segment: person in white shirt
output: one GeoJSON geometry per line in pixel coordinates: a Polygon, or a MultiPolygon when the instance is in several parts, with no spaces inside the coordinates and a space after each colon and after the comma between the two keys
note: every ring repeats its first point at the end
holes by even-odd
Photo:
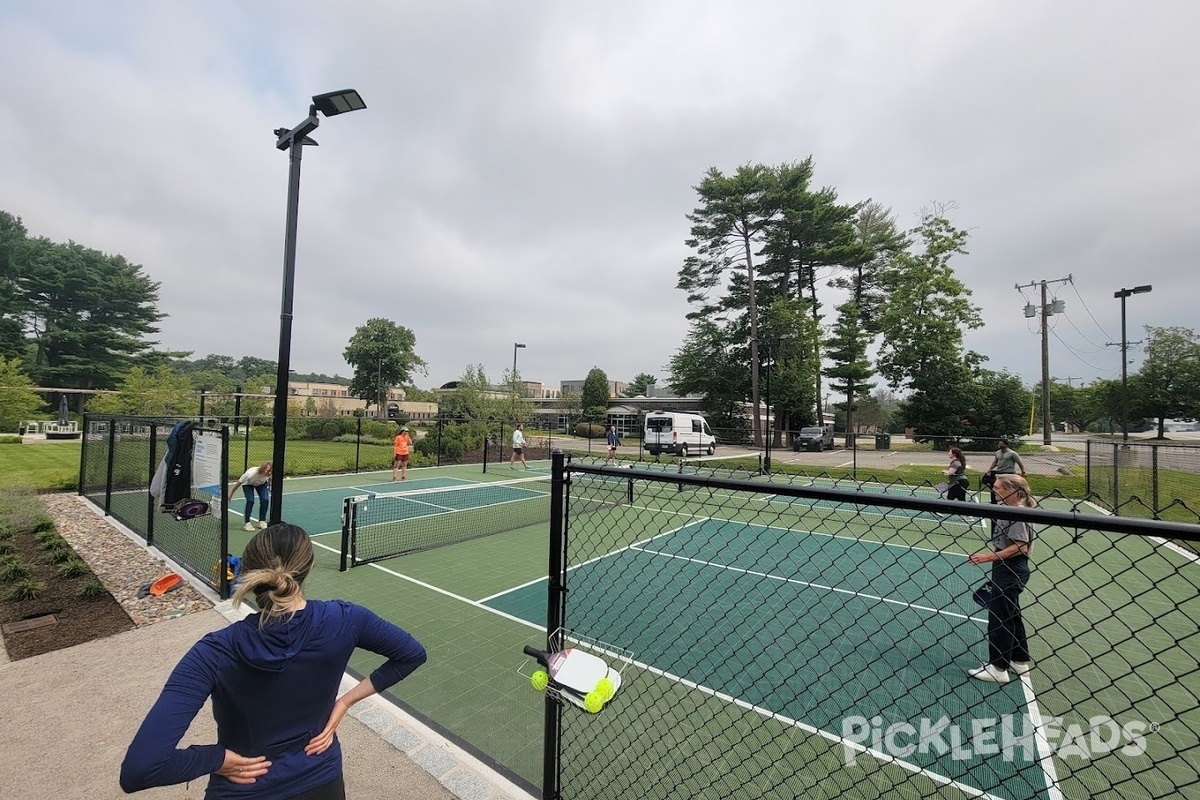
{"type": "Polygon", "coordinates": [[[273,469],[272,461],[266,461],[260,465],[249,469],[235,482],[228,495],[227,504],[231,502],[238,488],[242,487],[245,499],[243,530],[252,531],[255,527],[251,520],[256,494],[260,502],[258,528],[265,529],[268,525],[267,521],[270,502],[270,481],[273,469]]]}
{"type": "Polygon", "coordinates": [[[524,469],[528,470],[526,458],[523,452],[525,444],[525,440],[523,432],[523,424],[518,423],[515,428],[512,435],[512,454],[510,457],[510,468],[515,468],[515,462],[518,457],[522,464],[524,469]]]}

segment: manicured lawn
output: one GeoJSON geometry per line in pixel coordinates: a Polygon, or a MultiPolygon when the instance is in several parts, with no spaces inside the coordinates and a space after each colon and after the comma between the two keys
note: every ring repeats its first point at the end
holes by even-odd
{"type": "Polygon", "coordinates": [[[69,490],[77,487],[81,450],[81,443],[77,441],[46,442],[0,445],[0,487],[23,487],[38,490],[69,490]]]}

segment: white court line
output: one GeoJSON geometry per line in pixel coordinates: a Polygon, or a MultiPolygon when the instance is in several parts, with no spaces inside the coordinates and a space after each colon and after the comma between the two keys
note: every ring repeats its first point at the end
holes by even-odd
{"type": "Polygon", "coordinates": [[[1048,800],[1063,800],[1063,796],[1060,788],[1053,757],[1052,749],[1049,742],[1045,724],[1033,688],[1030,673],[1020,676],[1023,692],[1027,703],[1030,723],[1035,729],[1035,739],[1038,751],[1038,758],[1046,784],[1048,800]]]}
{"type": "MultiPolygon", "coordinates": [[[[894,764],[913,773],[921,775],[936,783],[955,788],[967,795],[985,800],[1004,800],[980,789],[961,783],[939,773],[931,771],[887,753],[875,750],[837,735],[732,696],[637,660],[631,660],[630,664],[646,671],[750,711],[764,717],[796,728],[858,752],[872,756],[881,761],[894,764]]],[[[368,564],[368,566],[421,587],[540,632],[544,632],[544,627],[484,605],[489,600],[522,587],[515,587],[479,601],[474,601],[377,564],[368,564]]],[[[648,541],[683,529],[694,523],[690,522],[672,531],[658,534],[643,541],[648,541]]],[[[317,542],[317,546],[340,555],[340,550],[317,542]]],[[[546,579],[542,578],[522,585],[526,586],[546,579]]],[[[608,556],[602,556],[590,561],[596,561],[608,556]]]]}
{"type": "MultiPolygon", "coordinates": [[[[619,553],[623,553],[635,548],[643,542],[652,542],[660,536],[667,536],[676,533],[681,530],[696,522],[704,522],[708,521],[709,517],[702,517],[673,529],[663,531],[661,533],[623,547],[619,547],[610,553],[606,553],[587,560],[573,566],[566,567],[566,571],[571,572],[589,564],[594,564],[598,561],[610,558],[619,553]]],[[[508,594],[513,593],[519,589],[525,589],[537,583],[547,582],[547,578],[534,578],[533,581],[528,581],[500,591],[493,595],[489,595],[480,600],[481,603],[485,603],[491,600],[495,600],[499,597],[508,594]]]]}
{"type": "MultiPolygon", "coordinates": [[[[370,567],[392,576],[479,609],[542,632],[546,629],[542,626],[483,605],[481,601],[474,601],[423,581],[393,570],[376,563],[361,565],[370,567]]],[[[316,546],[340,556],[341,552],[339,548],[334,548],[319,542],[313,542],[316,546]]]]}
{"type": "Polygon", "coordinates": [[[763,578],[840,594],[845,594],[865,598],[916,610],[930,612],[961,619],[984,623],[986,619],[907,602],[812,582],[732,566],[659,551],[649,550],[639,547],[630,548],[652,555],[656,555],[763,578]]]}

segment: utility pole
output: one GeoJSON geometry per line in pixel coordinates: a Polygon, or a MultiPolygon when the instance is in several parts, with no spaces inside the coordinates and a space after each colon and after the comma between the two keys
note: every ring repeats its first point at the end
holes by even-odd
{"type": "Polygon", "coordinates": [[[1072,282],[1072,274],[1065,278],[1048,281],[1044,280],[1023,285],[1018,284],[1014,287],[1018,290],[1040,286],[1041,298],[1040,310],[1031,304],[1025,306],[1025,318],[1037,316],[1040,311],[1042,379],[1043,445],[1052,445],[1052,427],[1050,411],[1050,382],[1048,332],[1047,318],[1056,313],[1062,313],[1066,307],[1063,301],[1055,299],[1051,305],[1047,301],[1047,284],[1072,282]]]}

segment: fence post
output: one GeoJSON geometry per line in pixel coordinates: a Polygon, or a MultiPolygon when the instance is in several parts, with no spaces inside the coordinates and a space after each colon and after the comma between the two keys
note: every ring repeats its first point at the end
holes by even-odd
{"type": "Polygon", "coordinates": [[[1121,451],[1119,445],[1112,443],[1112,462],[1113,466],[1112,475],[1113,502],[1114,514],[1120,516],[1119,505],[1119,459],[1121,451]]]}
{"type": "Polygon", "coordinates": [[[1152,489],[1153,519],[1160,519],[1159,512],[1160,507],[1158,468],[1159,445],[1151,444],[1152,464],[1152,489]]]}
{"type": "MultiPolygon", "coordinates": [[[[219,597],[223,600],[229,598],[231,594],[228,575],[229,553],[229,528],[228,523],[229,517],[225,504],[227,488],[230,482],[228,458],[224,456],[221,460],[220,475],[222,496],[220,500],[221,518],[219,531],[220,541],[219,551],[223,554],[221,563],[219,567],[219,597]]],[[[227,454],[230,441],[228,426],[222,426],[221,433],[223,453],[227,454]]]]}
{"type": "Polygon", "coordinates": [[[444,423],[443,419],[439,416],[437,419],[437,449],[437,466],[441,467],[442,439],[442,434],[444,423]]]}
{"type": "MultiPolygon", "coordinates": [[[[157,499],[152,492],[148,492],[147,503],[148,507],[146,533],[146,546],[153,546],[154,522],[157,510],[157,499]]],[[[157,446],[157,423],[151,423],[149,438],[149,474],[153,484],[153,478],[157,472],[157,446]]]]}
{"type": "Polygon", "coordinates": [[[490,447],[491,433],[485,427],[485,431],[482,446],[483,450],[482,457],[482,472],[486,474],[488,465],[488,455],[490,447]]]}
{"type": "Polygon", "coordinates": [[[244,472],[249,469],[250,428],[251,429],[250,419],[249,415],[246,419],[244,444],[244,462],[242,471],[244,472]]]}
{"type": "Polygon", "coordinates": [[[1092,441],[1089,439],[1085,441],[1085,497],[1090,498],[1092,495],[1092,449],[1091,447],[1092,441]]]}
{"type": "Polygon", "coordinates": [[[109,435],[105,487],[105,494],[104,511],[106,516],[111,515],[111,509],[115,447],[115,440],[116,424],[115,419],[110,419],[109,424],[109,435]]]}
{"type": "MultiPolygon", "coordinates": [[[[555,451],[552,455],[552,480],[548,569],[547,618],[547,650],[561,649],[564,644],[562,630],[565,624],[565,606],[567,591],[564,564],[568,563],[565,547],[565,526],[566,492],[569,485],[566,479],[564,451],[555,451]]],[[[560,798],[560,787],[558,783],[558,758],[562,705],[547,692],[544,708],[543,798],[560,798]]]]}
{"type": "Polygon", "coordinates": [[[81,451],[79,471],[77,484],[78,494],[85,495],[88,441],[90,430],[90,421],[86,413],[83,418],[83,432],[81,444],[81,451]]]}
{"type": "Polygon", "coordinates": [[[362,431],[362,417],[356,417],[357,422],[356,439],[356,450],[355,467],[354,471],[357,475],[360,469],[360,455],[362,431]]]}

